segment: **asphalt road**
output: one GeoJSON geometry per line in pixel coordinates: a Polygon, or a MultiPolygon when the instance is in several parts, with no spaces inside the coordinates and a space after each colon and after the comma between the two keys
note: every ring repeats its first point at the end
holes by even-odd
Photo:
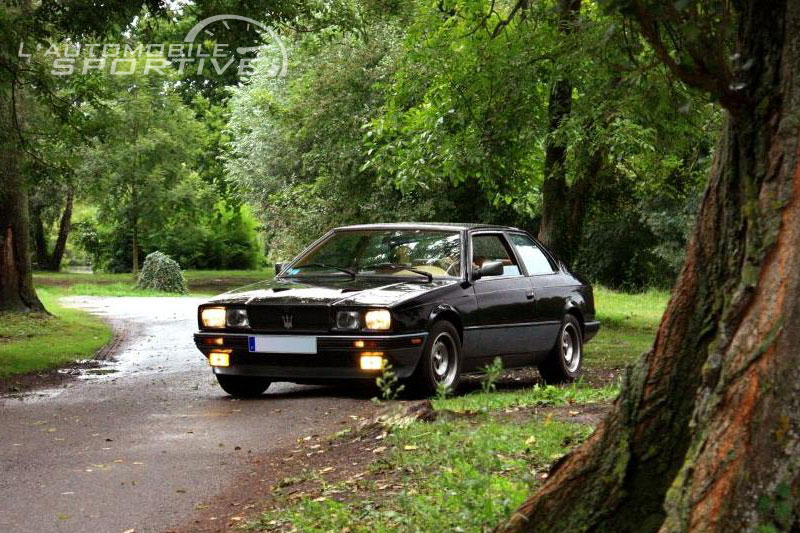
{"type": "Polygon", "coordinates": [[[199,300],[188,298],[73,298],[71,303],[107,317],[127,334],[112,355],[114,361],[58,388],[0,398],[0,532],[139,532],[163,531],[189,520],[195,511],[240,476],[247,475],[247,457],[285,447],[301,437],[332,432],[351,416],[369,413],[372,408],[364,391],[275,383],[261,399],[242,401],[233,400],[219,389],[201,354],[194,347],[191,335],[196,327],[196,306],[199,300]]]}

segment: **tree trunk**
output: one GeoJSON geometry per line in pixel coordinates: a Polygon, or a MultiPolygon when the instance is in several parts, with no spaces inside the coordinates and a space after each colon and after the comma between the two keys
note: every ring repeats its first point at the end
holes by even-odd
{"type": "Polygon", "coordinates": [[[36,268],[47,268],[51,260],[47,247],[47,242],[46,233],[41,215],[42,205],[34,205],[29,207],[32,225],[36,268]]]}
{"type": "Polygon", "coordinates": [[[800,1],[742,2],[738,44],[742,60],[753,64],[745,74],[744,104],[728,113],[683,269],[650,351],[627,372],[621,393],[608,416],[586,442],[555,465],[546,483],[498,530],[507,533],[520,531],[669,532],[800,531],[800,340],[800,164],[798,157],[800,110],[800,1]]]}
{"type": "Polygon", "coordinates": [[[60,265],[62,260],[71,226],[71,218],[73,206],[73,193],[71,189],[68,189],[66,195],[66,204],[59,223],[59,232],[48,266],[49,270],[57,272],[60,270],[60,265]]]}
{"type": "MultiPolygon", "coordinates": [[[[560,77],[554,80],[549,97],[548,108],[549,121],[548,126],[548,138],[545,155],[544,180],[542,186],[542,213],[538,236],[540,240],[563,260],[567,262],[571,261],[580,238],[582,214],[579,221],[572,217],[572,211],[569,204],[570,189],[567,183],[566,170],[567,147],[565,143],[554,134],[571,113],[573,87],[569,80],[560,77]]],[[[581,0],[559,0],[559,29],[565,36],[572,32],[580,12],[581,0]]]]}
{"type": "Polygon", "coordinates": [[[11,87],[5,87],[0,90],[0,311],[43,312],[44,308],[34,291],[29,250],[30,233],[27,192],[20,168],[20,149],[18,136],[22,106],[20,92],[12,93],[11,87]]]}

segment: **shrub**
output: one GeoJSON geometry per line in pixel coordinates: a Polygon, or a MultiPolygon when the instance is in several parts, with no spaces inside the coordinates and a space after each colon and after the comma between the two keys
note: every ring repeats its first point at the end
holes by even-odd
{"type": "Polygon", "coordinates": [[[149,254],[146,258],[136,286],[141,289],[149,289],[183,294],[188,292],[186,281],[179,264],[168,256],[158,251],[149,254]]]}

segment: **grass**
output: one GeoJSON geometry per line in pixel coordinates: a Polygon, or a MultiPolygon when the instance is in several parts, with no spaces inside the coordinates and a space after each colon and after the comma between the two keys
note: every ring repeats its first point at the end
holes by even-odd
{"type": "MultiPolygon", "coordinates": [[[[370,463],[366,473],[334,483],[326,483],[320,472],[303,472],[301,479],[316,479],[321,490],[301,496],[290,487],[272,489],[277,501],[272,510],[262,514],[244,527],[249,530],[318,532],[345,531],[352,533],[407,531],[489,532],[502,522],[544,480],[543,475],[558,458],[585,439],[592,431],[592,426],[569,418],[559,421],[556,411],[560,406],[568,406],[569,413],[578,412],[589,404],[608,403],[618,394],[617,384],[596,386],[581,382],[567,386],[551,386],[491,392],[480,391],[433,400],[435,410],[463,413],[457,416],[443,416],[433,423],[417,421],[387,429],[387,436],[358,458],[359,463],[370,463]],[[387,449],[376,455],[378,445],[387,449]]],[[[639,294],[628,294],[597,288],[595,294],[598,317],[603,323],[599,335],[586,346],[585,366],[603,369],[618,369],[638,359],[650,346],[668,299],[668,293],[655,291],[639,294]]]]}
{"type": "Polygon", "coordinates": [[[597,388],[579,383],[567,386],[539,386],[520,390],[488,392],[478,391],[468,394],[433,400],[434,408],[438,410],[443,409],[459,412],[476,411],[497,411],[514,407],[547,406],[556,406],[574,404],[588,404],[611,401],[619,392],[617,385],[611,385],[597,388]]]}
{"type": "Polygon", "coordinates": [[[323,484],[321,496],[300,500],[281,509],[263,514],[248,528],[266,531],[298,531],[309,532],[348,531],[352,533],[411,531],[490,531],[519,504],[542,480],[542,475],[554,461],[592,432],[588,426],[554,420],[542,421],[533,418],[523,423],[509,423],[482,416],[466,420],[419,423],[397,429],[382,441],[387,450],[371,464],[368,477],[354,483],[347,480],[332,484],[323,484]]]}
{"type": "Polygon", "coordinates": [[[669,293],[665,291],[650,291],[638,294],[621,293],[602,288],[595,288],[595,304],[598,319],[602,322],[600,332],[586,347],[585,365],[603,368],[619,368],[637,360],[642,354],[650,348],[669,297],[669,293]]]}
{"type": "Polygon", "coordinates": [[[16,374],[28,373],[57,367],[77,360],[91,358],[95,352],[110,341],[112,335],[110,327],[100,319],[84,311],[64,307],[58,303],[59,293],[48,289],[38,289],[38,294],[44,305],[53,316],[41,314],[24,314],[6,313],[0,314],[0,379],[16,374]]]}

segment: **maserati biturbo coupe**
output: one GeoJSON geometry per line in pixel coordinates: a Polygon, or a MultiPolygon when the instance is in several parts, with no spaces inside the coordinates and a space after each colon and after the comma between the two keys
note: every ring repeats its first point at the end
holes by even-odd
{"type": "Polygon", "coordinates": [[[275,381],[311,383],[377,378],[389,364],[396,376],[423,392],[432,393],[440,387],[457,388],[461,374],[476,372],[499,356],[505,368],[536,366],[546,383],[573,381],[581,372],[583,347],[598,331],[591,285],[572,271],[526,232],[510,227],[485,225],[396,223],[339,227],[325,234],[289,263],[277,265],[274,279],[224,293],[198,307],[199,332],[194,335],[196,345],[207,358],[222,389],[235,397],[259,396],[275,381]]]}

